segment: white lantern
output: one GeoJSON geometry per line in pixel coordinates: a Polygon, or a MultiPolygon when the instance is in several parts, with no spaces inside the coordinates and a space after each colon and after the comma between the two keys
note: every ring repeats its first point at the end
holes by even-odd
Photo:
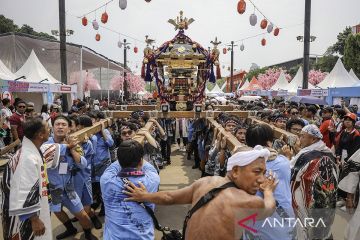
{"type": "Polygon", "coordinates": [[[254,13],[250,15],[249,20],[251,25],[254,26],[257,24],[257,15],[256,17],[255,13],[254,13]]]}
{"type": "Polygon", "coordinates": [[[93,28],[96,30],[100,29],[99,28],[99,25],[97,21],[96,20],[95,18],[92,23],[93,28]]]}
{"type": "Polygon", "coordinates": [[[270,33],[271,33],[273,29],[273,25],[274,24],[270,23],[267,28],[267,32],[270,33]]]}
{"type": "Polygon", "coordinates": [[[244,47],[245,49],[243,42],[240,46],[240,50],[243,51],[244,51],[244,47]]]}
{"type": "Polygon", "coordinates": [[[120,9],[124,10],[125,8],[126,10],[127,4],[127,0],[119,0],[119,5],[120,9]]]}
{"type": "Polygon", "coordinates": [[[122,48],[123,43],[119,40],[118,43],[118,47],[121,48],[122,48]]]}

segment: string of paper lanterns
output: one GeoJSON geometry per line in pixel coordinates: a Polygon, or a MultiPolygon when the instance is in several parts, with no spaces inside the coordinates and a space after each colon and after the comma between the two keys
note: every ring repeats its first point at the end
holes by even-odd
{"type": "MultiPolygon", "coordinates": [[[[100,19],[101,23],[105,24],[108,22],[109,18],[109,16],[106,10],[108,4],[109,4],[115,0],[109,0],[109,1],[91,11],[86,13],[86,14],[82,15],[82,17],[77,17],[80,18],[81,18],[81,22],[83,26],[87,26],[88,24],[88,22],[87,15],[94,13],[95,15],[95,17],[93,21],[92,22],[92,26],[94,30],[98,31],[99,27],[99,24],[96,19],[96,14],[97,10],[98,10],[105,7],[105,11],[101,14],[101,18],[100,19]]],[[[119,7],[121,10],[125,10],[127,7],[127,0],[119,0],[119,7]]],[[[102,40],[101,39],[101,35],[97,32],[95,36],[95,40],[98,41],[102,40]]],[[[138,49],[135,45],[134,52],[137,53],[138,51],[138,49]]],[[[151,0],[145,0],[145,2],[151,2],[151,0]]],[[[118,43],[118,46],[121,47],[123,45],[118,43]]]]}
{"type": "MultiPolygon", "coordinates": [[[[268,19],[259,9],[251,0],[247,0],[253,5],[254,9],[254,11],[249,17],[249,21],[251,26],[256,26],[258,19],[256,13],[256,9],[263,17],[263,18],[260,23],[260,28],[265,30],[269,33],[273,32],[274,36],[278,36],[280,31],[280,28],[274,26],[273,22],[268,19]]],[[[237,10],[239,14],[244,14],[246,10],[246,1],[244,0],[239,0],[237,6],[237,10]]],[[[266,45],[266,40],[264,37],[261,41],[261,45],[264,46],[266,45]]],[[[240,48],[242,52],[244,48],[243,43],[240,47],[240,48]]]]}

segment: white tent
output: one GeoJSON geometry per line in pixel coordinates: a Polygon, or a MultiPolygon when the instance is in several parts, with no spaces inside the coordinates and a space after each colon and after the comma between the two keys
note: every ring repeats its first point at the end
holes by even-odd
{"type": "Polygon", "coordinates": [[[206,95],[210,93],[210,92],[206,86],[205,87],[205,93],[206,95]]]}
{"type": "Polygon", "coordinates": [[[271,88],[271,90],[276,90],[274,91],[281,90],[285,90],[289,84],[287,80],[284,72],[282,71],[279,76],[279,77],[276,82],[271,88]]]}
{"type": "Polygon", "coordinates": [[[50,74],[48,72],[45,68],[41,63],[33,50],[32,50],[30,55],[26,61],[23,65],[15,74],[17,77],[24,76],[26,77],[26,79],[22,79],[18,81],[36,83],[43,83],[58,84],[62,83],[57,80],[50,74]]]}
{"type": "MultiPolygon", "coordinates": [[[[286,90],[290,93],[297,93],[298,88],[299,89],[302,89],[303,79],[303,72],[302,67],[300,67],[297,72],[293,79],[291,81],[284,90],[286,90]]],[[[315,89],[318,87],[316,87],[310,83],[308,83],[308,89],[315,89]]]]}
{"type": "Polygon", "coordinates": [[[324,89],[329,88],[350,87],[351,87],[358,84],[358,83],[346,70],[340,58],[339,58],[333,69],[325,78],[322,82],[317,85],[319,87],[324,89]]]}
{"type": "Polygon", "coordinates": [[[212,94],[223,94],[223,92],[217,84],[215,84],[215,87],[209,92],[212,94]]]}
{"type": "Polygon", "coordinates": [[[13,80],[17,78],[15,74],[14,74],[6,67],[4,63],[0,60],[0,79],[5,80],[13,80]]]}
{"type": "Polygon", "coordinates": [[[360,81],[359,79],[354,72],[352,68],[349,72],[349,73],[355,80],[360,81]]]}
{"type": "MultiPolygon", "coordinates": [[[[238,90],[243,90],[244,89],[246,89],[249,86],[250,83],[249,81],[245,80],[245,83],[243,84],[243,86],[241,86],[241,88],[238,89],[238,90]]],[[[240,86],[240,85],[239,85],[240,86]]]]}
{"type": "Polygon", "coordinates": [[[228,82],[225,81],[221,88],[221,89],[223,92],[226,86],[226,83],[228,82]]]}

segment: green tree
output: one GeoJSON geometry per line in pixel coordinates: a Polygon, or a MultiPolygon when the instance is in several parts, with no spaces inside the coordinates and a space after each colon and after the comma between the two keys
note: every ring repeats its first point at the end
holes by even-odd
{"type": "Polygon", "coordinates": [[[26,24],[24,24],[18,31],[18,32],[27,34],[31,35],[35,35],[35,33],[36,33],[32,27],[26,24]]]}
{"type": "Polygon", "coordinates": [[[315,63],[313,67],[317,70],[321,70],[323,72],[329,72],[332,70],[336,63],[338,58],[337,56],[330,55],[326,55],[318,59],[316,63],[315,63]]]}
{"type": "Polygon", "coordinates": [[[343,58],[345,66],[349,69],[352,68],[357,76],[360,76],[360,34],[355,34],[357,35],[350,34],[352,35],[349,35],[346,41],[345,46],[344,56],[343,58]]]}
{"type": "Polygon", "coordinates": [[[14,24],[13,20],[7,18],[3,15],[0,15],[0,33],[14,32],[18,30],[18,26],[15,24],[14,24]]]}
{"type": "Polygon", "coordinates": [[[251,80],[255,75],[256,79],[258,75],[261,74],[265,73],[265,71],[269,68],[265,67],[264,68],[260,68],[252,70],[247,73],[245,78],[247,81],[251,81],[251,80]]]}
{"type": "Polygon", "coordinates": [[[345,43],[348,36],[352,34],[352,30],[351,27],[346,27],[345,30],[337,35],[337,42],[333,45],[328,48],[326,52],[327,55],[331,55],[337,53],[343,56],[344,55],[345,43]]]}

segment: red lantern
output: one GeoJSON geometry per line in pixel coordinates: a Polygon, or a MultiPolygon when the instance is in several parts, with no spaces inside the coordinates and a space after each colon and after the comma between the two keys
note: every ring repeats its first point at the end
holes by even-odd
{"type": "Polygon", "coordinates": [[[82,19],[82,24],[83,26],[87,26],[88,21],[86,17],[84,16],[82,19]]]}
{"type": "Polygon", "coordinates": [[[106,11],[102,14],[101,18],[101,22],[104,24],[106,24],[108,20],[108,15],[106,11]]]}
{"type": "Polygon", "coordinates": [[[97,40],[95,41],[100,41],[101,37],[102,36],[98,33],[97,32],[95,39],[97,40]]]}
{"type": "Polygon", "coordinates": [[[264,29],[266,28],[268,23],[266,19],[263,19],[260,24],[260,26],[263,30],[264,29]]]}
{"type": "Polygon", "coordinates": [[[279,28],[275,28],[274,33],[273,31],[274,36],[278,36],[279,34],[280,29],[279,28]]]}
{"type": "Polygon", "coordinates": [[[223,54],[226,54],[227,53],[227,49],[225,48],[223,48],[223,54]]]}
{"type": "Polygon", "coordinates": [[[246,10],[246,4],[245,0],[241,0],[238,2],[237,9],[237,10],[239,14],[243,14],[246,10]]]}
{"type": "Polygon", "coordinates": [[[264,46],[266,45],[266,39],[264,37],[261,41],[261,45],[264,46]]]}
{"type": "Polygon", "coordinates": [[[134,53],[137,53],[138,51],[138,47],[135,46],[134,49],[134,53]]]}

